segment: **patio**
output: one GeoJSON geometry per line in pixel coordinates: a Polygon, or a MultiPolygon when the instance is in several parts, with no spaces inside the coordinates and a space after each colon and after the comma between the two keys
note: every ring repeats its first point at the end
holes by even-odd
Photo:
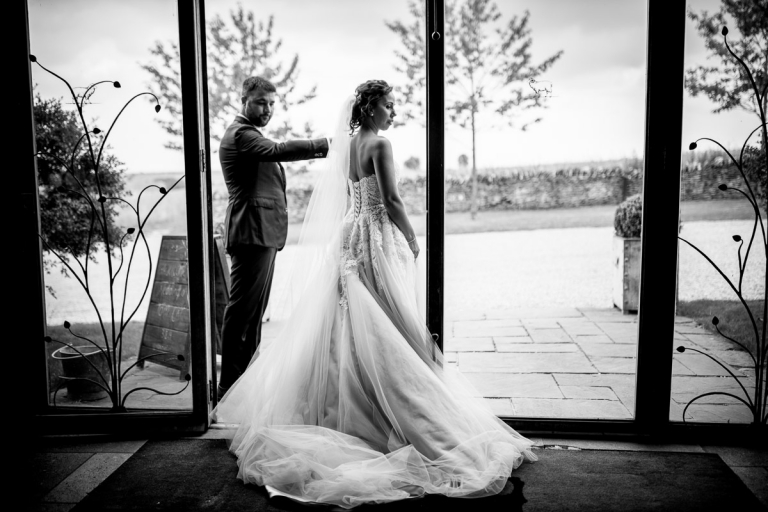
{"type": "MultiPolygon", "coordinates": [[[[637,334],[637,315],[624,315],[616,309],[537,308],[533,309],[515,309],[455,319],[446,324],[445,360],[460,370],[486,399],[496,413],[503,416],[593,419],[631,419],[634,411],[637,334]]],[[[739,385],[724,369],[706,356],[689,351],[681,354],[674,350],[670,420],[681,421],[684,406],[698,394],[710,391],[725,391],[741,395],[739,385]]],[[[752,364],[749,356],[718,336],[714,336],[688,318],[676,317],[673,345],[697,349],[720,359],[751,391],[755,388],[752,364]]],[[[709,397],[688,408],[686,420],[691,421],[724,422],[749,422],[751,415],[745,406],[729,398],[709,397]]]]}

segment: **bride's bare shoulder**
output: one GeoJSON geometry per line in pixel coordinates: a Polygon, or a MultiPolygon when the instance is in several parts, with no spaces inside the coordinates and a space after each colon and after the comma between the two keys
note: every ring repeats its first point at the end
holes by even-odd
{"type": "Polygon", "coordinates": [[[391,155],[392,152],[391,143],[387,138],[377,135],[368,138],[361,146],[364,151],[372,156],[377,155],[391,155]]]}

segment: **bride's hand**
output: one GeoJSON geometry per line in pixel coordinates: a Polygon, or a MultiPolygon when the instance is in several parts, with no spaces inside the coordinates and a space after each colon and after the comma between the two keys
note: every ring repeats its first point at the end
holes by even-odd
{"type": "Polygon", "coordinates": [[[418,242],[414,236],[414,239],[409,242],[408,245],[414,255],[414,258],[417,258],[419,254],[420,250],[418,243],[418,242]]]}

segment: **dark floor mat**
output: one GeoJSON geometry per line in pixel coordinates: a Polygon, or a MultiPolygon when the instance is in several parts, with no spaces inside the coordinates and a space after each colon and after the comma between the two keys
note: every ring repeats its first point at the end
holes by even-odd
{"type": "MultiPolygon", "coordinates": [[[[520,467],[509,481],[504,495],[472,500],[434,496],[383,505],[367,505],[354,510],[378,512],[445,509],[512,512],[522,510],[527,512],[548,511],[716,511],[735,510],[740,511],[765,510],[749,490],[718,456],[714,454],[575,450],[537,450],[540,461],[520,467]]],[[[79,504],[73,511],[125,511],[130,510],[258,512],[292,510],[328,510],[325,506],[305,506],[284,498],[270,499],[263,488],[244,484],[236,478],[236,459],[228,451],[224,440],[164,440],[147,442],[143,447],[79,504]]]]}

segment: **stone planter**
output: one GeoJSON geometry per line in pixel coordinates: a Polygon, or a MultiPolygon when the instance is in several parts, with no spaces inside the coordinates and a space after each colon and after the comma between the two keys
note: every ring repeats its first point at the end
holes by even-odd
{"type": "Polygon", "coordinates": [[[83,380],[67,380],[71,379],[89,379],[103,384],[101,378],[89,361],[100,371],[105,378],[109,379],[110,374],[107,360],[103,353],[93,345],[72,347],[63,346],[50,356],[61,361],[63,373],[62,379],[66,380],[67,398],[74,401],[95,401],[105,397],[109,394],[101,387],[93,383],[83,380]]]}
{"type": "Polygon", "coordinates": [[[612,289],[613,293],[613,304],[625,314],[636,313],[638,309],[639,299],[641,267],[641,238],[625,238],[614,235],[613,244],[614,272],[612,289]]]}

